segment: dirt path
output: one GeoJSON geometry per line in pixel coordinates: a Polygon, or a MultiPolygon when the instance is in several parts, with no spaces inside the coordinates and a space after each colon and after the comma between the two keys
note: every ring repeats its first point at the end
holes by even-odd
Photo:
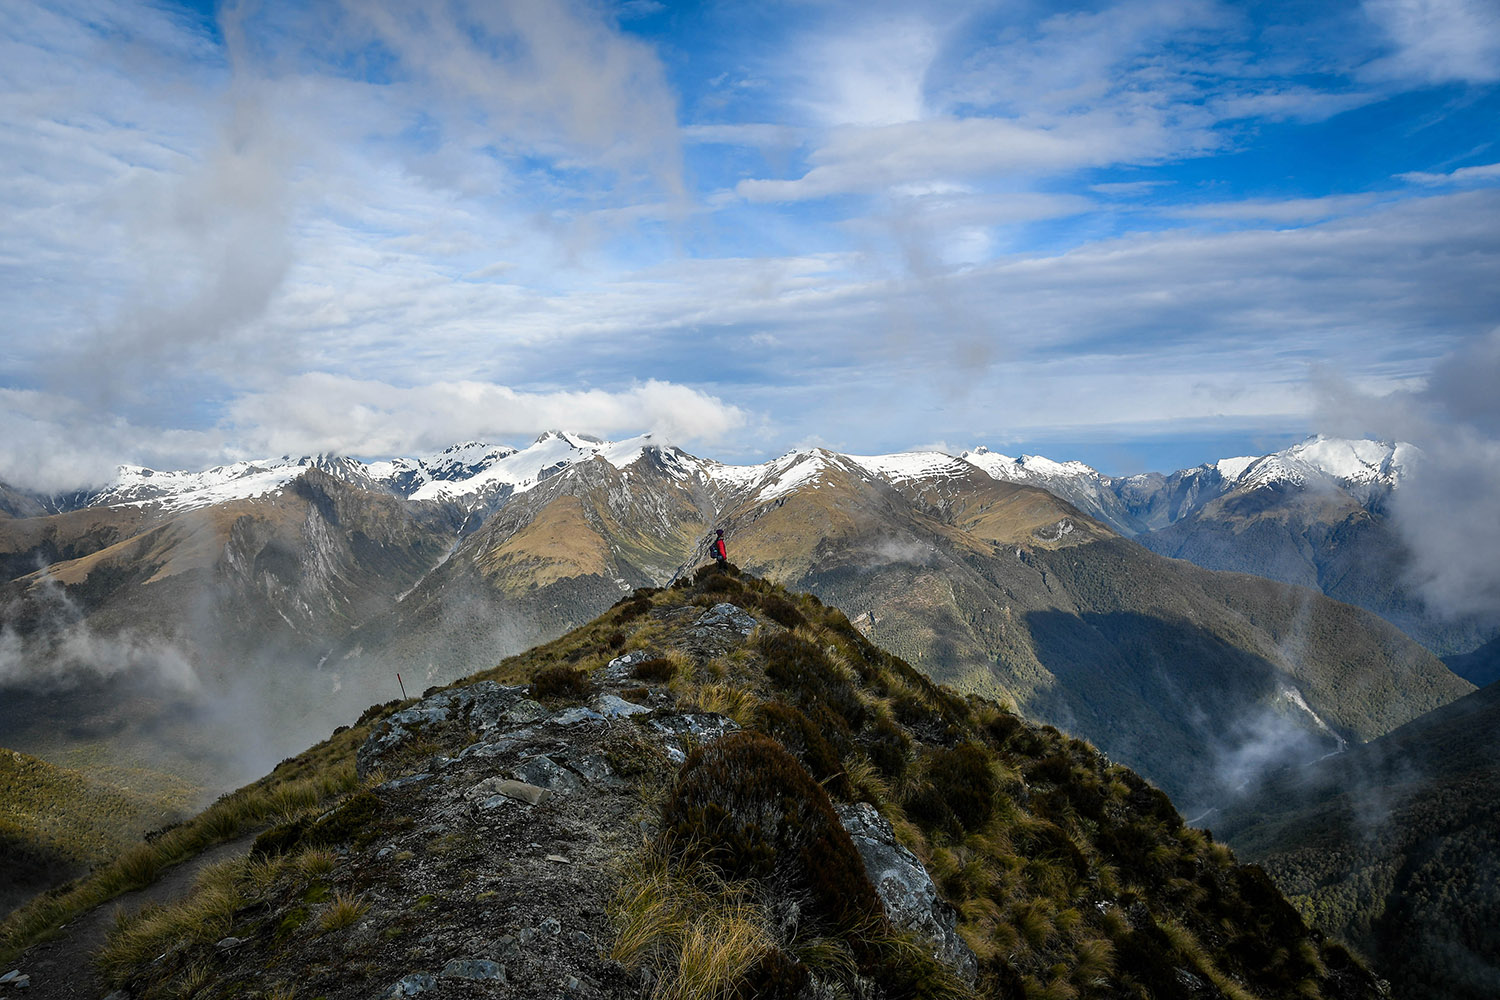
{"type": "Polygon", "coordinates": [[[185,896],[200,871],[209,865],[248,853],[256,834],[250,834],[236,840],[219,845],[166,871],[156,882],[142,889],[124,894],[81,915],[65,927],[57,938],[34,945],[12,966],[30,977],[30,988],[24,991],[0,986],[0,997],[24,997],[28,1000],[99,1000],[108,992],[94,970],[90,959],[104,943],[117,909],[136,910],[149,903],[167,903],[185,896]]]}

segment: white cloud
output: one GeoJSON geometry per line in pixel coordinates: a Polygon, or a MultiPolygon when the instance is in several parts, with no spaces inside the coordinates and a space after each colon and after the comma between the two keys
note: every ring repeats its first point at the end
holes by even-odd
{"type": "Polygon", "coordinates": [[[876,15],[844,24],[836,34],[815,36],[805,51],[798,51],[794,59],[808,77],[801,100],[812,110],[814,120],[823,125],[885,125],[918,120],[925,115],[924,83],[927,70],[939,46],[938,31],[924,19],[912,15],[890,16],[876,15]]]}
{"type": "Polygon", "coordinates": [[[1314,198],[1280,199],[1246,199],[1238,201],[1167,207],[1163,212],[1182,218],[1261,221],[1275,223],[1300,223],[1344,217],[1359,214],[1376,202],[1380,196],[1375,193],[1314,198]]]}
{"type": "Polygon", "coordinates": [[[617,30],[595,9],[583,3],[489,3],[447,0],[414,8],[397,2],[357,3],[346,7],[351,23],[365,25],[428,95],[482,112],[487,141],[522,155],[539,154],[578,166],[605,165],[629,180],[632,172],[645,169],[668,191],[681,191],[680,158],[677,153],[676,103],[659,60],[646,44],[617,30]]]}
{"type": "Polygon", "coordinates": [[[655,431],[665,439],[685,444],[714,445],[748,423],[749,413],[705,392],[670,382],[650,379],[618,390],[578,389],[519,391],[507,386],[470,380],[404,386],[317,371],[291,377],[264,391],[245,393],[229,402],[223,424],[206,431],[173,431],[119,421],[98,425],[92,412],[72,400],[43,393],[0,390],[0,481],[48,493],[104,483],[122,462],[157,468],[202,468],[230,459],[255,459],[284,454],[303,455],[326,452],[378,457],[417,454],[441,449],[459,440],[482,439],[506,442],[558,427],[608,437],[655,431]]]}
{"type": "Polygon", "coordinates": [[[1500,180],[1500,163],[1493,163],[1460,168],[1447,173],[1409,172],[1396,175],[1401,179],[1413,183],[1428,185],[1483,183],[1494,180],[1500,180]]]}
{"type": "Polygon", "coordinates": [[[1457,82],[1484,83],[1500,80],[1500,6],[1492,0],[1364,0],[1363,9],[1395,46],[1394,53],[1369,65],[1367,72],[1377,78],[1410,78],[1429,83],[1457,82]]]}
{"type": "Polygon", "coordinates": [[[102,416],[89,406],[68,397],[40,391],[0,389],[0,482],[48,493],[102,484],[112,477],[120,463],[134,461],[148,466],[204,468],[224,461],[229,451],[225,437],[217,432],[134,424],[124,419],[102,416]]]}
{"type": "Polygon", "coordinates": [[[1500,608],[1500,521],[1495,516],[1495,497],[1500,494],[1500,402],[1494,387],[1500,384],[1500,327],[1467,339],[1435,366],[1425,387],[1388,393],[1365,392],[1337,380],[1324,383],[1321,418],[1337,433],[1370,435],[1411,442],[1420,449],[1391,504],[1391,519],[1409,545],[1411,581],[1434,610],[1453,617],[1475,615],[1493,626],[1500,608]]]}
{"type": "Polygon", "coordinates": [[[1144,180],[1127,182],[1109,182],[1090,185],[1089,190],[1114,198],[1132,198],[1149,193],[1159,188],[1170,185],[1170,181],[1154,180],[1144,180]]]}
{"type": "Polygon", "coordinates": [[[1051,127],[1031,126],[1010,120],[989,118],[943,118],[871,128],[848,127],[836,130],[808,158],[813,167],[800,178],[788,180],[751,179],[740,182],[736,191],[748,201],[797,201],[845,193],[878,191],[893,187],[960,181],[971,178],[1030,174],[1128,162],[1146,164],[1178,150],[1183,139],[1150,115],[1125,120],[1108,115],[1084,114],[1051,127]]]}
{"type": "Polygon", "coordinates": [[[323,451],[381,456],[407,454],[436,449],[461,439],[507,440],[557,427],[604,436],[653,430],[672,441],[714,443],[748,419],[743,410],[694,389],[652,379],[617,392],[599,389],[520,392],[504,385],[464,381],[404,387],[325,373],[311,373],[294,377],[268,391],[246,395],[230,406],[230,422],[240,429],[244,447],[264,453],[308,454],[323,451]]]}

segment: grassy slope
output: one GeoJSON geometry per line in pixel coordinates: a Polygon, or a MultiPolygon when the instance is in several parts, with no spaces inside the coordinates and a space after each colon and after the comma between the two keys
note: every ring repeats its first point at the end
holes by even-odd
{"type": "Polygon", "coordinates": [[[28,944],[53,934],[81,913],[126,892],[152,883],[165,869],[197,855],[213,845],[229,841],[288,815],[315,809],[356,788],[354,753],[369,731],[369,723],[391,708],[393,704],[372,709],[356,726],[339,730],[329,739],[280,764],[270,775],[222,797],[195,817],[145,840],[137,840],[83,878],[30,899],[0,921],[0,965],[9,965],[28,944]]]}
{"type": "Polygon", "coordinates": [[[0,749],[0,912],[6,912],[29,897],[72,878],[96,864],[111,860],[136,838],[183,815],[191,801],[191,788],[162,776],[116,767],[106,773],[107,781],[15,751],[0,749]]]}
{"type": "Polygon", "coordinates": [[[725,599],[794,628],[791,632],[771,629],[725,659],[677,667],[671,681],[681,706],[728,712],[745,726],[767,732],[797,754],[835,799],[874,801],[932,872],[945,896],[959,909],[961,934],[981,957],[981,994],[996,997],[1189,996],[1192,981],[1231,997],[1366,995],[1371,984],[1338,947],[1318,944],[1256,869],[1238,867],[1228,849],[1185,825],[1164,795],[1080,741],[1029,723],[980,699],[960,697],[866,640],[840,611],[760,581],[701,572],[691,586],[644,592],[594,622],[504,663],[482,677],[515,683],[557,668],[595,670],[623,649],[653,648],[665,638],[651,613],[689,600],[704,607],[725,599]]]}

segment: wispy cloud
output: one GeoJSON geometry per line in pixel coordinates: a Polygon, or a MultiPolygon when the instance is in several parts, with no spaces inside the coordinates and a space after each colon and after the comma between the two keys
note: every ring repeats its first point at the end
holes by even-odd
{"type": "Polygon", "coordinates": [[[517,391],[507,386],[468,381],[399,387],[324,373],[310,373],[290,379],[271,390],[241,397],[230,408],[230,424],[243,429],[245,446],[263,453],[304,454],[321,451],[376,455],[410,454],[439,449],[455,439],[507,440],[558,427],[585,427],[607,435],[653,430],[672,442],[713,444],[746,422],[746,413],[707,394],[675,384],[651,380],[618,392],[598,390],[517,391]]]}
{"type": "Polygon", "coordinates": [[[612,434],[633,405],[660,426],[698,426],[743,458],[816,434],[863,452],[929,439],[1014,438],[1021,428],[1238,420],[1246,429],[1307,421],[1306,371],[1318,364],[1386,389],[1425,375],[1437,357],[1494,324],[1494,170],[1478,126],[1497,99],[1483,4],[1456,2],[1276,9],[1204,1],[1022,6],[983,3],[662,7],[533,2],[231,6],[213,19],[169,4],[12,3],[0,25],[0,307],[8,320],[0,363],[0,475],[52,482],[104,460],[168,461],[263,447],[362,447],[481,433],[456,400],[477,385],[521,434],[525,407],[597,421],[583,430],[612,434]],[[326,391],[328,406],[299,409],[292,392],[326,391]],[[363,416],[341,431],[333,401],[363,416]]]}
{"type": "Polygon", "coordinates": [[[1456,184],[1478,184],[1500,179],[1500,162],[1483,165],[1464,167],[1445,173],[1421,172],[1408,172],[1397,175],[1400,179],[1415,183],[1427,185],[1456,184]]]}
{"type": "Polygon", "coordinates": [[[1500,80],[1500,10],[1491,0],[1363,0],[1363,10],[1389,39],[1394,51],[1372,62],[1365,72],[1377,77],[1408,77],[1435,83],[1454,81],[1485,83],[1500,80]]]}

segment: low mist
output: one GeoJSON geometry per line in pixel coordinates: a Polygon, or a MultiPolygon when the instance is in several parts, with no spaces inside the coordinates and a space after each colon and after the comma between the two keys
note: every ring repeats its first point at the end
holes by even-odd
{"type": "Polygon", "coordinates": [[[339,636],[297,637],[269,636],[260,644],[234,639],[212,609],[227,605],[204,594],[183,614],[191,621],[183,634],[158,635],[131,628],[104,629],[94,626],[62,586],[50,581],[0,608],[0,746],[33,754],[62,766],[123,766],[173,774],[201,788],[201,803],[268,773],[278,762],[328,737],[337,726],[353,724],[367,707],[403,697],[398,670],[409,696],[488,666],[538,640],[535,625],[523,624],[483,601],[460,602],[442,609],[415,640],[392,652],[383,643],[330,656],[339,636]]]}

